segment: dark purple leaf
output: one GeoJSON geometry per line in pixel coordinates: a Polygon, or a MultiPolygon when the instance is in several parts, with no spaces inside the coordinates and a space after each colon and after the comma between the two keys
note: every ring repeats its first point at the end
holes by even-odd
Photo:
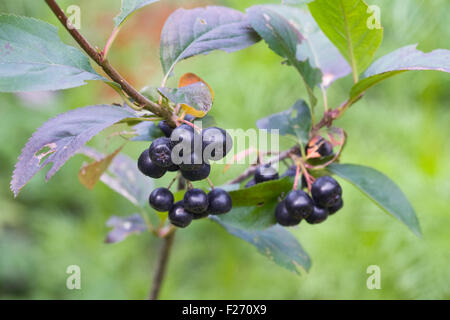
{"type": "Polygon", "coordinates": [[[371,87],[377,84],[383,80],[403,72],[409,71],[432,70],[450,73],[450,50],[438,49],[428,53],[425,53],[417,50],[417,44],[404,47],[384,56],[373,63],[364,74],[364,78],[354,85],[351,91],[351,99],[355,99],[362,93],[371,87]]]}
{"type": "Polygon", "coordinates": [[[250,25],[245,14],[236,10],[224,7],[216,6],[209,6],[205,8],[198,8],[187,10],[182,8],[175,11],[168,19],[163,28],[161,36],[160,54],[164,73],[169,76],[176,63],[184,59],[201,54],[207,54],[215,50],[222,50],[228,52],[232,52],[243,49],[259,41],[259,38],[250,25]]]}
{"type": "Polygon", "coordinates": [[[112,216],[106,223],[107,227],[113,228],[108,234],[105,240],[106,243],[116,243],[122,241],[130,235],[133,234],[138,234],[143,232],[147,230],[146,224],[143,218],[139,214],[135,214],[128,217],[123,217],[112,216]]]}
{"type": "Polygon", "coordinates": [[[24,185],[40,170],[49,163],[53,163],[53,165],[46,175],[48,181],[69,158],[75,154],[83,145],[100,132],[110,126],[127,118],[131,118],[137,116],[133,113],[118,106],[100,105],[96,105],[77,109],[57,116],[48,121],[34,133],[22,151],[14,171],[11,183],[11,189],[16,197],[24,185]]]}

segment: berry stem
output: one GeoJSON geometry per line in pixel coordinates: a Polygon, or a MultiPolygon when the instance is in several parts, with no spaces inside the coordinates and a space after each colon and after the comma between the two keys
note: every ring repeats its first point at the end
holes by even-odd
{"type": "Polygon", "coordinates": [[[302,165],[298,164],[296,167],[296,173],[294,181],[293,190],[297,190],[298,186],[298,183],[300,175],[300,166],[302,165]]]}
{"type": "Polygon", "coordinates": [[[45,0],[46,3],[64,27],[90,58],[96,62],[110,78],[122,88],[122,90],[140,106],[167,120],[170,125],[175,126],[176,117],[170,111],[151,101],[140,93],[124,78],[119,73],[109,62],[104,56],[102,52],[91,45],[77,29],[72,26],[68,18],[56,2],[55,0],[45,0]]]}
{"type": "Polygon", "coordinates": [[[206,179],[208,183],[212,190],[214,190],[214,185],[210,178],[209,177],[206,179]]]}
{"type": "Polygon", "coordinates": [[[168,189],[170,189],[177,180],[178,178],[179,180],[180,175],[181,175],[179,171],[177,174],[170,183],[167,188],[168,189]]]}

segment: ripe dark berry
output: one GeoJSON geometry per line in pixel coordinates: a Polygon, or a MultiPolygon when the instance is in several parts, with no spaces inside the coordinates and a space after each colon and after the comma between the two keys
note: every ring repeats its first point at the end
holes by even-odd
{"type": "Polygon", "coordinates": [[[211,214],[215,215],[224,214],[228,212],[232,209],[232,200],[228,192],[222,189],[216,188],[214,189],[208,193],[208,200],[209,204],[208,209],[208,213],[211,214]]]}
{"type": "Polygon", "coordinates": [[[158,127],[163,133],[166,137],[170,137],[173,130],[173,128],[168,125],[167,121],[163,120],[158,123],[158,127]]]}
{"type": "Polygon", "coordinates": [[[275,216],[276,220],[280,225],[285,226],[293,226],[297,225],[301,222],[302,218],[296,217],[290,214],[287,209],[285,201],[282,201],[278,203],[278,204],[275,211],[275,216]]]}
{"type": "Polygon", "coordinates": [[[259,166],[256,171],[254,178],[256,183],[261,183],[267,181],[279,179],[279,175],[275,168],[273,167],[269,164],[264,164],[266,165],[259,166]]]}
{"type": "Polygon", "coordinates": [[[225,157],[228,152],[232,149],[233,143],[231,136],[224,130],[220,128],[216,127],[210,127],[202,131],[203,150],[204,158],[216,161],[221,159],[225,157]]]}
{"type": "Polygon", "coordinates": [[[202,158],[201,153],[197,153],[195,152],[190,154],[190,156],[182,157],[182,161],[179,165],[180,169],[183,171],[187,171],[200,170],[203,166],[205,163],[202,158]]]}
{"type": "Polygon", "coordinates": [[[318,206],[314,206],[313,212],[306,218],[306,221],[310,224],[316,224],[320,223],[324,221],[328,218],[328,214],[329,214],[327,209],[318,206]]]}
{"type": "Polygon", "coordinates": [[[326,208],[334,206],[338,204],[341,198],[342,194],[342,189],[336,180],[329,176],[323,176],[316,179],[312,186],[311,191],[312,197],[315,203],[316,204],[321,207],[326,208]]]}
{"type": "Polygon", "coordinates": [[[166,172],[166,169],[156,165],[150,158],[148,149],[146,149],[140,156],[138,160],[138,169],[145,175],[155,179],[161,178],[166,172]]]}
{"type": "Polygon", "coordinates": [[[330,215],[334,214],[335,213],[341,209],[342,209],[343,205],[343,202],[342,197],[337,204],[333,206],[328,208],[329,214],[330,215]]]}
{"type": "Polygon", "coordinates": [[[208,197],[206,193],[202,190],[200,189],[191,189],[186,192],[184,196],[184,206],[186,210],[194,214],[195,215],[205,213],[208,208],[208,197]]]}
{"type": "Polygon", "coordinates": [[[190,126],[186,124],[181,124],[181,125],[174,129],[170,137],[172,141],[173,145],[183,142],[184,143],[189,144],[193,143],[194,139],[194,133],[195,133],[194,129],[190,126]]]}
{"type": "Polygon", "coordinates": [[[177,165],[174,164],[172,165],[171,166],[167,168],[167,171],[171,172],[175,172],[179,170],[181,168],[177,165]]]}
{"type": "Polygon", "coordinates": [[[192,214],[185,210],[184,206],[183,201],[178,201],[180,202],[175,203],[170,210],[168,216],[170,222],[174,225],[181,228],[185,228],[186,227],[192,222],[193,216],[192,214]]]}
{"type": "Polygon", "coordinates": [[[172,193],[169,189],[165,188],[158,188],[154,190],[153,190],[151,194],[150,193],[149,202],[151,207],[157,211],[161,212],[165,212],[169,211],[172,206],[174,202],[174,197],[172,193]]]}
{"type": "Polygon", "coordinates": [[[308,194],[301,190],[292,190],[287,196],[285,200],[286,209],[287,209],[290,215],[296,218],[305,218],[311,214],[314,208],[314,204],[312,200],[308,194]]]}
{"type": "Polygon", "coordinates": [[[320,136],[317,136],[312,139],[309,142],[306,148],[306,153],[307,155],[312,152],[314,151],[318,153],[321,157],[327,157],[333,155],[333,147],[331,143],[320,136]]]}
{"type": "Polygon", "coordinates": [[[208,217],[209,215],[209,214],[207,211],[199,214],[194,214],[193,212],[193,219],[196,220],[197,220],[208,217]]]}
{"type": "Polygon", "coordinates": [[[149,149],[149,154],[152,161],[160,167],[167,168],[173,165],[171,158],[172,148],[171,139],[164,137],[157,139],[153,141],[149,149]]]}
{"type": "Polygon", "coordinates": [[[189,170],[187,171],[181,170],[182,176],[186,179],[190,181],[199,181],[205,179],[209,176],[211,168],[209,164],[203,163],[205,164],[202,164],[201,168],[197,170],[189,170]]]}
{"type": "Polygon", "coordinates": [[[245,184],[245,188],[248,188],[253,186],[257,184],[256,183],[254,179],[253,178],[251,179],[245,184]]]}

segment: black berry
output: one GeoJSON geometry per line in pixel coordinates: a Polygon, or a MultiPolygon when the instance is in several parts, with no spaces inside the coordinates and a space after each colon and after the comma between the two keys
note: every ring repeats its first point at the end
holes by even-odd
{"type": "Polygon", "coordinates": [[[174,145],[176,144],[183,143],[187,145],[193,144],[194,140],[194,133],[195,135],[194,129],[190,126],[186,124],[181,124],[181,125],[174,129],[172,132],[170,137],[174,145]]]}
{"type": "Polygon", "coordinates": [[[168,125],[167,121],[163,120],[158,123],[158,127],[163,133],[166,137],[170,137],[173,130],[173,128],[168,125]]]}
{"type": "Polygon", "coordinates": [[[228,212],[232,209],[232,200],[228,192],[222,189],[216,188],[214,189],[208,193],[208,200],[209,204],[208,209],[208,213],[211,214],[215,215],[224,214],[228,212]]]}
{"type": "Polygon", "coordinates": [[[312,197],[315,203],[319,206],[324,208],[328,208],[334,206],[338,204],[341,198],[342,194],[342,189],[336,180],[329,176],[323,176],[316,179],[312,186],[311,191],[312,197]]]}
{"type": "Polygon", "coordinates": [[[190,156],[182,157],[182,161],[179,165],[180,169],[183,171],[187,171],[200,170],[203,166],[205,163],[200,153],[195,152],[190,154],[190,156]]]}
{"type": "Polygon", "coordinates": [[[138,160],[138,169],[145,175],[155,179],[161,178],[166,172],[166,169],[156,165],[150,158],[148,149],[146,149],[140,156],[138,160]]]}
{"type": "Polygon", "coordinates": [[[206,193],[202,190],[200,189],[191,189],[186,192],[184,196],[184,206],[186,210],[194,214],[195,215],[205,213],[208,208],[208,197],[206,193]]]}
{"type": "Polygon", "coordinates": [[[189,170],[187,171],[181,170],[182,176],[186,179],[190,181],[199,181],[205,179],[209,176],[211,168],[209,164],[203,163],[205,164],[202,164],[201,168],[197,170],[189,170]]]}
{"type": "Polygon", "coordinates": [[[152,161],[159,166],[165,168],[172,167],[173,163],[171,159],[172,147],[171,139],[164,137],[154,140],[149,149],[149,154],[152,161]]]}
{"type": "Polygon", "coordinates": [[[202,131],[202,136],[204,157],[208,159],[216,161],[221,159],[225,157],[232,148],[233,144],[231,136],[224,130],[220,128],[216,127],[211,127],[202,131]]]}
{"type": "Polygon", "coordinates": [[[158,188],[154,190],[153,190],[151,194],[150,193],[149,202],[151,207],[157,211],[161,212],[165,212],[169,211],[172,206],[174,202],[174,197],[172,193],[169,189],[165,188],[158,188]]]}
{"type": "Polygon", "coordinates": [[[177,165],[173,164],[169,167],[165,169],[167,169],[167,171],[171,172],[175,172],[179,170],[181,168],[177,165]]]}
{"type": "Polygon", "coordinates": [[[301,222],[302,218],[296,217],[295,217],[288,212],[285,201],[282,201],[278,203],[278,204],[275,211],[275,216],[276,220],[280,225],[285,226],[293,226],[297,225],[301,222]]]}
{"type": "Polygon", "coordinates": [[[313,210],[314,204],[312,200],[308,194],[301,190],[292,190],[287,196],[285,200],[286,209],[287,209],[290,215],[296,218],[301,218],[299,219],[305,218],[311,214],[313,210]]]}
{"type": "Polygon", "coordinates": [[[170,222],[174,225],[181,228],[185,228],[186,227],[192,222],[193,216],[192,214],[185,210],[184,206],[183,201],[178,201],[180,202],[175,203],[170,210],[168,216],[170,222]]]}
{"type": "Polygon", "coordinates": [[[341,198],[336,205],[333,206],[328,208],[329,214],[330,215],[334,214],[335,213],[341,209],[342,209],[343,205],[343,201],[342,198],[341,198]]]}
{"type": "Polygon", "coordinates": [[[324,221],[328,218],[328,214],[329,214],[327,209],[318,206],[314,206],[313,212],[306,218],[306,221],[310,224],[316,224],[320,223],[324,221]]]}
{"type": "Polygon", "coordinates": [[[254,178],[256,183],[261,183],[266,181],[275,180],[279,178],[279,175],[275,168],[270,165],[271,164],[268,164],[260,166],[256,170],[254,178]]]}

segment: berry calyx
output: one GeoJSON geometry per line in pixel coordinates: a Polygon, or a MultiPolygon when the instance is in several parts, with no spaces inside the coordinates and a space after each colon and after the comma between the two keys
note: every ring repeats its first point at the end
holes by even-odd
{"type": "Polygon", "coordinates": [[[302,218],[297,217],[293,216],[287,209],[285,200],[278,203],[278,204],[275,211],[275,216],[277,223],[278,223],[282,226],[293,226],[297,225],[301,222],[302,218]]]}
{"type": "Polygon", "coordinates": [[[170,137],[172,133],[173,129],[173,128],[169,126],[166,120],[163,120],[158,123],[158,127],[162,132],[165,136],[166,137],[170,137]]]}
{"type": "Polygon", "coordinates": [[[319,206],[324,208],[328,208],[334,206],[338,204],[341,198],[342,194],[342,188],[336,180],[329,176],[323,176],[316,179],[312,186],[311,191],[312,197],[315,203],[319,206]]]}
{"type": "Polygon", "coordinates": [[[172,206],[174,202],[174,197],[172,193],[169,189],[165,188],[158,188],[154,190],[153,190],[151,194],[150,193],[149,202],[151,207],[157,211],[161,212],[165,212],[169,211],[172,206]]]}
{"type": "Polygon", "coordinates": [[[342,209],[343,205],[343,199],[341,198],[336,205],[332,206],[328,208],[329,214],[330,215],[334,214],[335,213],[341,209],[342,209]]]}
{"type": "Polygon", "coordinates": [[[298,219],[307,218],[312,212],[314,207],[314,203],[308,194],[301,190],[293,190],[286,196],[285,202],[286,208],[290,215],[298,219]]]}
{"type": "Polygon", "coordinates": [[[186,211],[184,207],[183,201],[178,201],[180,202],[175,203],[170,210],[168,216],[169,220],[173,225],[177,227],[184,228],[186,227],[192,222],[193,216],[190,212],[186,211]]]}
{"type": "Polygon", "coordinates": [[[152,161],[159,166],[165,168],[172,167],[173,163],[171,159],[172,147],[171,139],[164,137],[157,139],[153,141],[149,149],[149,154],[152,161]]]}
{"type": "Polygon", "coordinates": [[[208,193],[208,201],[209,203],[207,213],[215,215],[224,214],[228,212],[232,209],[232,200],[228,192],[224,190],[219,188],[214,189],[208,193]]]}
{"type": "Polygon", "coordinates": [[[329,214],[327,209],[318,206],[314,206],[313,212],[306,218],[306,221],[310,224],[317,224],[322,222],[326,220],[327,219],[329,214]]]}
{"type": "Polygon", "coordinates": [[[162,177],[166,173],[166,169],[161,167],[157,165],[150,159],[149,151],[147,148],[140,156],[138,160],[138,169],[145,175],[152,178],[157,179],[162,177]]]}
{"type": "Polygon", "coordinates": [[[206,193],[202,190],[200,189],[191,189],[186,192],[184,196],[184,208],[195,215],[205,213],[208,208],[209,203],[208,202],[208,197],[206,193]]]}
{"type": "Polygon", "coordinates": [[[204,158],[216,161],[221,159],[225,157],[228,152],[232,149],[233,143],[231,136],[224,130],[220,128],[216,127],[211,127],[203,130],[202,133],[203,148],[204,158]]]}
{"type": "Polygon", "coordinates": [[[203,163],[199,169],[195,170],[190,170],[184,171],[186,170],[181,170],[182,176],[186,179],[190,181],[199,181],[205,179],[209,176],[211,168],[209,164],[203,163]]]}
{"type": "Polygon", "coordinates": [[[273,167],[269,164],[264,164],[266,165],[259,166],[256,170],[254,178],[256,183],[260,183],[272,180],[276,180],[279,179],[279,175],[275,168],[273,167]]]}

